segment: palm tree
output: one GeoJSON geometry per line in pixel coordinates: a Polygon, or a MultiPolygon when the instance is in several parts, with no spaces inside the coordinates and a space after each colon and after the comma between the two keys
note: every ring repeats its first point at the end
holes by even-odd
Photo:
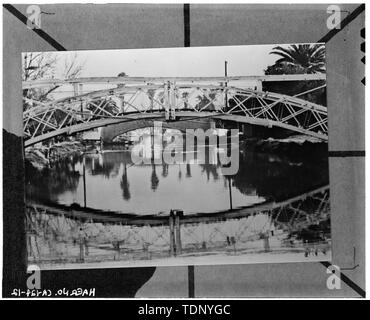
{"type": "Polygon", "coordinates": [[[303,45],[292,45],[288,48],[284,48],[280,46],[274,47],[270,54],[275,54],[281,57],[280,59],[276,61],[275,65],[281,65],[285,64],[297,68],[297,73],[325,73],[325,46],[322,44],[316,44],[312,45],[308,44],[303,45]]]}

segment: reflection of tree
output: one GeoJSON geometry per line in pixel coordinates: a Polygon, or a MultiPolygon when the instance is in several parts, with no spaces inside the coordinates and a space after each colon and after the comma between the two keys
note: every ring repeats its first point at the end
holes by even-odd
{"type": "Polygon", "coordinates": [[[118,165],[119,164],[116,164],[108,162],[104,162],[103,164],[95,163],[95,165],[94,169],[91,169],[91,174],[94,175],[102,175],[108,179],[113,171],[117,171],[118,165]]]}
{"type": "Polygon", "coordinates": [[[127,153],[113,152],[108,152],[101,155],[97,155],[97,154],[86,156],[85,159],[86,170],[92,175],[101,175],[107,178],[114,177],[118,176],[121,163],[125,164],[131,164],[131,157],[127,153]]]}
{"type": "Polygon", "coordinates": [[[156,167],[153,163],[152,167],[151,182],[151,189],[154,191],[156,191],[158,187],[159,183],[159,181],[158,177],[156,173],[156,167]]]}
{"type": "Polygon", "coordinates": [[[36,169],[26,160],[26,172],[25,176],[26,182],[26,193],[28,197],[45,200],[55,201],[58,196],[59,195],[67,191],[75,192],[78,186],[80,178],[80,173],[74,170],[74,166],[80,159],[75,156],[60,160],[51,168],[46,168],[41,171],[36,169]]]}
{"type": "Polygon", "coordinates": [[[191,167],[189,163],[187,163],[186,166],[186,177],[189,178],[191,177],[191,167]]]}
{"type": "Polygon", "coordinates": [[[124,169],[121,180],[120,184],[122,191],[123,198],[124,200],[128,200],[131,198],[131,194],[130,194],[128,178],[127,171],[127,167],[125,163],[124,165],[124,169]]]}
{"type": "Polygon", "coordinates": [[[162,167],[162,177],[167,177],[168,175],[168,168],[169,168],[168,164],[166,164],[163,160],[162,167]]]}
{"type": "Polygon", "coordinates": [[[181,166],[179,163],[178,168],[179,168],[178,175],[178,180],[180,181],[182,179],[182,175],[181,166]]]}
{"type": "Polygon", "coordinates": [[[219,179],[219,175],[217,169],[217,165],[206,163],[204,164],[200,164],[200,166],[202,169],[202,173],[204,173],[205,172],[207,176],[207,181],[209,181],[211,174],[215,181],[219,179]]]}
{"type": "Polygon", "coordinates": [[[279,157],[275,155],[263,154],[258,154],[250,151],[240,155],[239,164],[239,170],[237,174],[232,177],[233,184],[242,194],[249,194],[254,191],[260,196],[277,200],[281,200],[295,196],[324,185],[328,183],[328,164],[327,160],[320,160],[308,157],[304,162],[294,164],[287,158],[279,157]]]}
{"type": "MultiPolygon", "coordinates": [[[[205,172],[206,172],[207,177],[207,181],[209,181],[211,174],[215,181],[219,179],[218,169],[217,171],[217,169],[219,165],[211,163],[210,154],[213,147],[209,145],[205,145],[207,146],[204,149],[204,164],[200,164],[200,166],[202,169],[202,173],[205,172]],[[209,149],[212,148],[211,150],[209,149]]],[[[197,157],[199,160],[199,154],[198,152],[197,157]]]]}

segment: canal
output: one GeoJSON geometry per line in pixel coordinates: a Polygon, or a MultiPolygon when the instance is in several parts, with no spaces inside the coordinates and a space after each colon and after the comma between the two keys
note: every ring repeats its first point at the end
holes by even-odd
{"type": "MultiPolygon", "coordinates": [[[[108,146],[84,153],[74,154],[54,162],[48,167],[41,171],[28,167],[26,174],[26,190],[27,198],[40,201],[52,202],[67,205],[77,204],[82,207],[136,214],[168,215],[171,209],[183,210],[184,214],[207,213],[254,205],[266,201],[277,201],[290,198],[328,184],[328,162],[327,154],[314,144],[310,144],[311,152],[300,155],[296,153],[290,156],[276,152],[259,152],[257,148],[241,142],[238,156],[239,169],[235,175],[223,176],[219,155],[227,151],[227,146],[207,143],[204,149],[205,155],[200,156],[199,152],[191,161],[183,161],[174,164],[158,163],[158,159],[163,160],[164,151],[161,142],[150,136],[144,136],[144,157],[152,158],[152,162],[137,165],[132,162],[131,155],[132,145],[127,147],[122,145],[108,146]]],[[[184,148],[175,152],[184,152],[184,148]]]]}
{"type": "Polygon", "coordinates": [[[163,162],[166,142],[162,135],[156,135],[152,133],[138,140],[126,137],[127,142],[103,147],[98,145],[91,150],[78,152],[59,159],[55,158],[49,165],[41,170],[26,163],[27,228],[28,258],[30,263],[36,263],[47,268],[71,266],[82,263],[124,266],[145,265],[175,265],[192,264],[315,261],[330,259],[330,246],[331,242],[327,146],[320,142],[301,143],[282,141],[245,141],[242,137],[237,145],[206,142],[203,149],[194,148],[194,157],[187,160],[185,144],[176,149],[185,160],[169,164],[163,162]],[[234,175],[225,176],[219,155],[238,149],[238,170],[234,175]],[[132,161],[131,153],[141,143],[141,155],[145,161],[139,164],[132,161]]]}

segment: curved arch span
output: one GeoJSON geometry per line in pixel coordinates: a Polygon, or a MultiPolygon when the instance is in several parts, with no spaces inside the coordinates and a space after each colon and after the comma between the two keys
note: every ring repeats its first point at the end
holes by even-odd
{"type": "MultiPolygon", "coordinates": [[[[65,134],[70,135],[76,133],[90,130],[101,127],[128,122],[131,122],[145,119],[152,120],[165,121],[165,112],[160,112],[146,113],[134,113],[121,118],[116,118],[98,119],[85,123],[81,123],[48,132],[30,139],[25,140],[24,145],[28,147],[40,142],[44,141],[57,136],[65,134]]],[[[285,123],[268,119],[260,119],[241,115],[229,114],[223,114],[215,112],[180,111],[175,114],[182,119],[191,118],[195,118],[199,119],[206,118],[210,118],[241,123],[257,125],[271,128],[273,127],[277,127],[308,135],[326,141],[328,140],[328,135],[311,131],[285,123]]],[[[122,131],[120,134],[140,128],[139,125],[136,129],[129,126],[127,131],[122,131]]]]}

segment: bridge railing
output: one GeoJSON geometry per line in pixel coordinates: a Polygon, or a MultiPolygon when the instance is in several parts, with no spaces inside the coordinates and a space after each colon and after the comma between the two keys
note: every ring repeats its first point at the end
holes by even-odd
{"type": "Polygon", "coordinates": [[[277,203],[266,204],[220,215],[197,217],[175,215],[166,219],[162,218],[155,223],[142,221],[138,224],[114,220],[107,216],[105,221],[100,217],[96,220],[86,212],[79,216],[73,216],[73,211],[67,211],[63,214],[60,210],[32,204],[27,205],[26,220],[29,256],[42,262],[49,259],[56,260],[65,258],[74,259],[81,259],[81,251],[86,260],[99,258],[120,259],[150,259],[156,257],[167,257],[177,255],[192,255],[204,252],[215,253],[239,254],[275,250],[300,250],[304,253],[307,246],[314,245],[327,246],[331,236],[325,231],[325,227],[318,227],[320,223],[327,224],[330,212],[329,201],[329,191],[326,186],[308,193],[277,203]]]}
{"type": "MultiPolygon", "coordinates": [[[[157,83],[139,83],[131,78],[113,88],[105,89],[84,93],[78,92],[74,96],[58,98],[51,101],[37,101],[24,97],[24,130],[26,145],[30,145],[56,135],[86,130],[99,126],[137,118],[150,117],[156,113],[166,120],[166,113],[171,113],[171,119],[175,120],[183,116],[208,116],[228,120],[249,123],[271,127],[275,126],[316,137],[326,141],[328,137],[327,112],[326,107],[295,97],[269,92],[263,92],[257,89],[241,88],[229,85],[238,79],[229,78],[203,78],[196,83],[194,79],[186,82],[167,81],[160,83],[157,78],[157,83]],[[207,81],[221,80],[219,83],[207,84],[207,81]]],[[[46,82],[38,81],[34,83],[25,83],[24,88],[33,88],[33,86],[45,85],[46,82]]],[[[75,84],[77,80],[65,80],[66,83],[75,84]]],[[[299,75],[301,80],[306,79],[310,75],[299,75]]],[[[244,77],[233,77],[239,79],[244,77]]]]}

